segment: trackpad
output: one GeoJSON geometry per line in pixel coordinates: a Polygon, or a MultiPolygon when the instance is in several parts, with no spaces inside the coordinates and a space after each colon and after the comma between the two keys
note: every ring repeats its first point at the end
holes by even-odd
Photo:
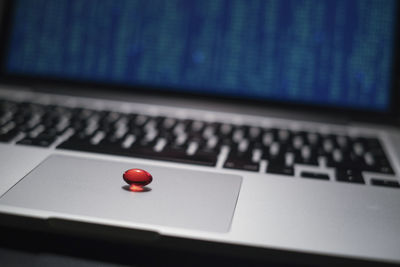
{"type": "Polygon", "coordinates": [[[138,163],[123,163],[112,161],[90,159],[58,155],[53,155],[43,162],[3,196],[0,200],[1,204],[41,210],[67,215],[78,215],[129,222],[166,226],[208,231],[225,232],[229,230],[240,188],[242,177],[234,175],[163,167],[138,163]],[[134,192],[127,190],[126,185],[122,178],[124,171],[133,168],[139,168],[147,171],[153,175],[153,181],[144,192],[134,192]]]}

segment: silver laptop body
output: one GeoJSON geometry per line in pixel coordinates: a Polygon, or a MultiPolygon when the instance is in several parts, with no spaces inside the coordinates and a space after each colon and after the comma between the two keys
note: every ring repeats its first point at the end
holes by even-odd
{"type": "MultiPolygon", "coordinates": [[[[327,113],[320,109],[301,109],[297,112],[274,105],[267,107],[251,102],[225,101],[193,95],[172,94],[167,96],[159,91],[115,91],[112,86],[100,89],[93,85],[74,85],[57,81],[43,84],[30,73],[18,73],[25,82],[21,85],[18,75],[11,75],[2,61],[4,81],[0,88],[1,109],[0,162],[0,211],[5,225],[29,227],[25,222],[34,219],[44,224],[49,230],[86,234],[92,232],[101,235],[101,231],[85,226],[98,225],[121,229],[134,241],[136,232],[149,233],[148,239],[157,242],[157,236],[162,236],[252,248],[268,251],[283,251],[291,255],[309,255],[301,260],[306,264],[316,263],[312,255],[374,263],[400,263],[400,191],[399,184],[400,162],[400,133],[392,112],[390,123],[379,123],[375,120],[357,120],[349,113],[327,113]],[[143,169],[152,174],[153,180],[143,192],[132,192],[122,178],[123,172],[133,168],[143,169]],[[56,133],[45,137],[45,119],[51,120],[53,113],[57,113],[57,122],[52,125],[56,133]],[[180,154],[168,146],[172,138],[186,144],[184,151],[180,154]],[[119,132],[121,139],[117,150],[109,141],[110,131],[119,132]],[[22,125],[26,128],[6,137],[11,132],[22,125]],[[227,131],[230,141],[220,143],[227,131]],[[15,121],[22,116],[29,117],[23,123],[15,121]],[[318,142],[318,150],[314,150],[313,142],[318,142]],[[134,126],[142,132],[131,132],[134,126]],[[87,133],[79,140],[78,133],[87,133]]],[[[384,113],[366,111],[371,117],[382,118],[384,113]]],[[[22,2],[9,9],[15,12],[22,2]]]]}

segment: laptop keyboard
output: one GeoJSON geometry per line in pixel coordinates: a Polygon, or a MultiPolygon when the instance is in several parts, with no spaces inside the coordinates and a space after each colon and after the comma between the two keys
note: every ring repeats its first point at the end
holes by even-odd
{"type": "MultiPolygon", "coordinates": [[[[0,99],[0,142],[14,142],[18,144],[46,147],[55,146],[59,149],[65,149],[169,161],[207,166],[216,166],[218,160],[222,155],[221,151],[225,150],[226,158],[223,159],[223,168],[259,172],[261,162],[266,162],[266,173],[295,176],[294,165],[324,166],[335,169],[335,181],[362,184],[366,183],[361,172],[367,171],[382,174],[394,174],[393,169],[379,140],[373,137],[360,137],[283,129],[277,128],[266,128],[218,122],[208,122],[199,120],[181,119],[159,116],[151,116],[140,114],[133,114],[49,105],[44,105],[25,102],[20,103],[0,99]]],[[[307,172],[300,173],[300,177],[322,180],[329,180],[327,173],[307,172]]],[[[371,184],[382,186],[398,187],[397,181],[385,181],[381,179],[371,184]]]]}

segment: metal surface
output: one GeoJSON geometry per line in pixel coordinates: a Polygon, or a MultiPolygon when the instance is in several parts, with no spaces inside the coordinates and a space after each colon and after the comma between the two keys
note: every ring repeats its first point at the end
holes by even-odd
{"type": "MultiPolygon", "coordinates": [[[[109,195],[103,192],[99,196],[105,207],[96,211],[96,217],[81,215],[61,210],[51,211],[32,206],[23,195],[14,200],[30,206],[23,208],[11,203],[5,204],[2,198],[0,202],[0,212],[5,213],[46,219],[51,217],[66,218],[71,220],[155,231],[163,235],[265,248],[283,249],[293,251],[400,263],[400,189],[374,187],[369,184],[370,174],[366,175],[367,185],[356,185],[336,182],[332,177],[330,181],[319,181],[300,178],[297,174],[294,178],[266,174],[262,167],[259,173],[223,169],[220,165],[215,168],[133,158],[60,150],[53,148],[39,148],[10,144],[0,144],[0,157],[6,164],[0,164],[0,175],[7,178],[8,183],[0,182],[1,188],[6,188],[19,180],[47,156],[54,155],[77,156],[87,158],[89,163],[94,159],[105,160],[114,166],[122,164],[128,168],[137,167],[141,164],[158,168],[173,168],[178,172],[187,173],[206,172],[223,175],[239,175],[243,177],[240,192],[229,232],[215,232],[171,226],[148,221],[128,221],[115,217],[104,218],[103,212],[109,215],[113,213],[112,209],[120,209],[119,204],[115,206],[108,203],[109,195]]],[[[150,114],[160,114],[182,118],[186,117],[237,123],[245,122],[250,125],[265,127],[281,126],[293,129],[305,129],[323,132],[338,132],[350,134],[378,135],[391,158],[394,170],[399,174],[400,134],[397,128],[385,128],[374,125],[346,125],[330,124],[328,119],[325,123],[307,121],[306,117],[302,120],[266,117],[265,112],[258,115],[244,115],[239,108],[231,113],[226,110],[219,110],[217,106],[202,109],[201,105],[186,109],[172,107],[170,101],[146,104],[131,102],[111,101],[77,97],[66,97],[54,95],[20,92],[11,94],[6,90],[1,90],[1,96],[22,99],[31,99],[43,103],[57,103],[94,108],[108,108],[112,110],[150,114]]],[[[81,182],[68,184],[64,188],[47,178],[56,190],[48,192],[55,198],[61,198],[60,193],[68,187],[80,187],[81,182]]],[[[88,183],[81,191],[94,191],[93,194],[99,194],[97,186],[91,189],[92,183],[88,183]]],[[[120,188],[123,184],[122,178],[118,178],[118,194],[130,193],[120,188]]],[[[192,197],[187,191],[184,202],[192,197]]],[[[202,186],[206,188],[213,186],[202,182],[202,186]]],[[[399,176],[391,176],[390,179],[399,180],[399,176]]],[[[29,197],[36,204],[35,195],[29,197]]],[[[88,205],[81,201],[78,205],[88,205]]],[[[18,185],[8,193],[14,192],[18,185]]],[[[94,199],[86,197],[89,202],[94,199]]],[[[154,189],[148,193],[156,193],[154,189]]]]}
{"type": "Polygon", "coordinates": [[[241,183],[241,176],[234,175],[176,169],[161,167],[154,165],[119,163],[114,161],[96,160],[65,156],[51,156],[23,179],[0,199],[0,203],[6,205],[89,217],[110,219],[129,222],[176,227],[208,231],[225,232],[229,230],[241,183]],[[142,192],[131,192],[121,177],[124,172],[133,167],[146,170],[153,175],[154,181],[142,192]]]}

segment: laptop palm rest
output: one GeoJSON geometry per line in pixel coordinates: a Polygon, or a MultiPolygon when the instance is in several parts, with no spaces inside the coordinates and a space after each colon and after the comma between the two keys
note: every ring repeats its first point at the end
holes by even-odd
{"type": "Polygon", "coordinates": [[[125,223],[134,223],[156,225],[219,232],[225,232],[229,231],[237,200],[242,180],[240,176],[157,166],[138,163],[125,163],[113,161],[98,160],[59,155],[54,155],[49,157],[5,194],[0,200],[0,204],[49,212],[49,217],[55,216],[83,216],[96,219],[116,220],[125,223]],[[122,178],[124,171],[132,168],[138,168],[146,170],[152,174],[153,181],[144,192],[133,192],[128,190],[122,178]]]}

